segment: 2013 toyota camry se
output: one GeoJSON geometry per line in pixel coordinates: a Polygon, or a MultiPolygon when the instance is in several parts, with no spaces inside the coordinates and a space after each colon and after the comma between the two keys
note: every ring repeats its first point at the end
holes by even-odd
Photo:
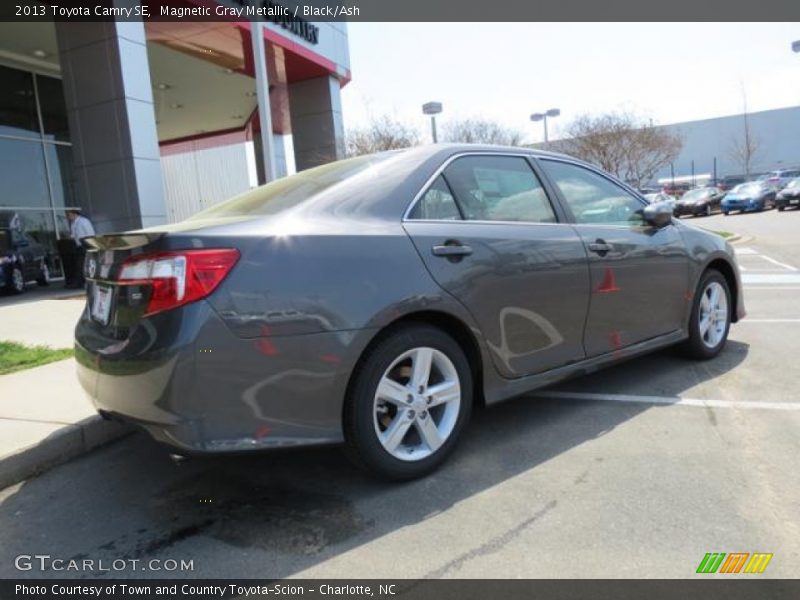
{"type": "Polygon", "coordinates": [[[176,224],[91,238],[84,271],[89,283],[87,306],[75,330],[79,379],[101,413],[135,423],[180,452],[220,452],[342,442],[354,460],[374,474],[391,479],[417,478],[437,467],[454,447],[476,403],[492,404],[548,384],[675,343],[692,357],[709,360],[723,349],[731,322],[744,317],[742,290],[732,248],[720,237],[674,220],[669,204],[648,204],[636,191],[592,166],[562,155],[488,146],[434,145],[337,161],[261,186],[176,224]]]}

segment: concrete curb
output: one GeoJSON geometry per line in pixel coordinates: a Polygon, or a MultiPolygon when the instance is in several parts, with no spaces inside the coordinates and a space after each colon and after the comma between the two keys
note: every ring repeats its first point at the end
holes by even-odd
{"type": "Polygon", "coordinates": [[[755,238],[755,236],[742,234],[738,234],[728,240],[732,243],[748,243],[752,242],[755,238]]]}
{"type": "Polygon", "coordinates": [[[85,419],[77,423],[66,425],[38,443],[0,458],[0,490],[43,473],[52,468],[70,461],[98,447],[128,435],[134,430],[119,422],[107,421],[96,415],[85,419]]]}

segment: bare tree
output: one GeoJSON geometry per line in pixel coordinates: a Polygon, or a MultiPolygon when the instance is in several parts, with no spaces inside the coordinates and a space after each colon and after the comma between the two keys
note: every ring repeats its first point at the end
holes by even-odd
{"type": "Polygon", "coordinates": [[[523,133],[491,120],[474,117],[464,119],[450,120],[446,122],[442,128],[442,140],[447,142],[491,144],[511,146],[518,146],[522,144],[523,133]]]}
{"type": "Polygon", "coordinates": [[[346,136],[346,156],[355,156],[377,152],[414,146],[420,144],[420,134],[417,129],[400,121],[386,115],[371,119],[366,126],[349,131],[346,136]]]}
{"type": "Polygon", "coordinates": [[[617,112],[599,115],[582,115],[573,120],[567,128],[567,138],[550,143],[548,148],[566,153],[595,164],[635,187],[639,187],[651,181],[657,172],[676,158],[680,151],[683,143],[680,137],[628,112],[617,112]]]}
{"type": "Polygon", "coordinates": [[[728,151],[730,156],[740,167],[749,180],[752,173],[753,166],[760,154],[761,150],[761,144],[757,137],[751,129],[747,104],[746,93],[742,85],[743,111],[743,129],[741,135],[733,138],[730,143],[728,151]]]}

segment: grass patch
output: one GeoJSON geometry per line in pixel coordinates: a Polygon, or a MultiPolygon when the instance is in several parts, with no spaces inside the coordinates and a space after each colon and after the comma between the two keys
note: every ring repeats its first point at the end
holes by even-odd
{"type": "Polygon", "coordinates": [[[734,236],[735,234],[731,232],[723,231],[711,230],[712,232],[717,234],[724,238],[730,238],[734,236]]]}
{"type": "Polygon", "coordinates": [[[6,341],[0,341],[0,375],[38,366],[72,357],[75,352],[71,349],[55,349],[45,346],[28,346],[14,342],[6,341]]]}

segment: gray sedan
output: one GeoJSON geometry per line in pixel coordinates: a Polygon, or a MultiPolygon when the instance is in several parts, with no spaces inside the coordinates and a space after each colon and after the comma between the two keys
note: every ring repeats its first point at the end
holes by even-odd
{"type": "Polygon", "coordinates": [[[425,475],[442,463],[462,433],[475,403],[493,404],[543,386],[673,344],[696,359],[711,359],[723,349],[731,322],[744,316],[741,286],[732,248],[720,237],[673,220],[669,204],[648,204],[637,192],[594,167],[563,155],[513,148],[435,145],[338,161],[262,186],[177,224],[91,238],[85,268],[89,288],[86,308],[75,330],[79,379],[101,414],[140,425],[159,440],[183,453],[208,453],[342,442],[355,462],[382,478],[407,479],[425,475]]]}

